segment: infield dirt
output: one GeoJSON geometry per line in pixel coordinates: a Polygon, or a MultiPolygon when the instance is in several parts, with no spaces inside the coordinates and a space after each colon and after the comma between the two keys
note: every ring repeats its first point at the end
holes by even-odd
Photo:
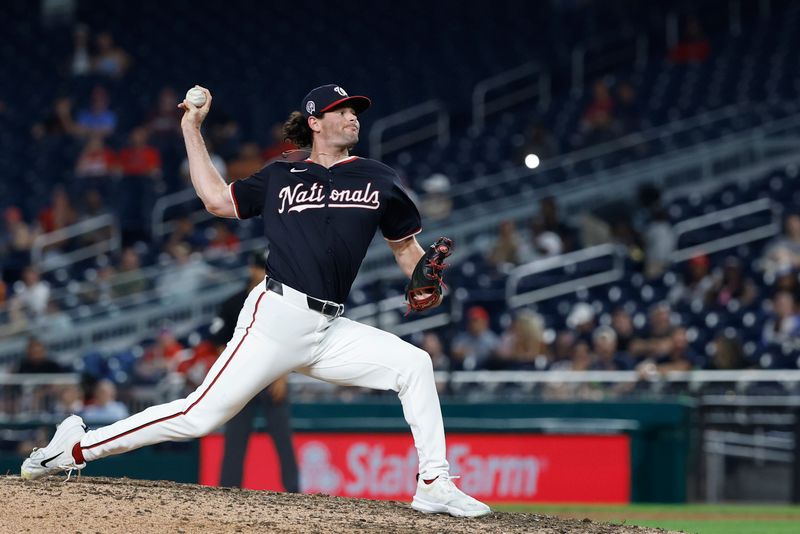
{"type": "Polygon", "coordinates": [[[403,533],[441,533],[622,534],[664,533],[661,529],[599,523],[584,519],[566,519],[522,513],[496,513],[483,518],[467,519],[421,514],[411,509],[407,503],[392,501],[374,501],[317,495],[303,495],[209,487],[169,482],[87,477],[73,478],[67,482],[61,477],[26,482],[15,476],[0,477],[0,533],[148,533],[242,532],[273,533],[313,533],[317,534],[362,532],[403,533]]]}

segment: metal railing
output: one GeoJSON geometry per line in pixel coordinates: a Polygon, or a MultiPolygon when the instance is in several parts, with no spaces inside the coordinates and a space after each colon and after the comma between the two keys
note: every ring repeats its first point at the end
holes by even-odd
{"type": "Polygon", "coordinates": [[[533,63],[527,63],[518,67],[485,79],[477,83],[472,93],[472,126],[477,132],[484,128],[486,117],[493,114],[518,104],[537,99],[539,108],[544,108],[550,103],[551,87],[551,80],[549,74],[539,66],[533,63]]]}
{"type": "Polygon", "coordinates": [[[407,307],[404,295],[399,295],[386,298],[373,303],[369,303],[346,310],[345,315],[352,320],[375,326],[401,337],[407,335],[451,324],[453,318],[451,312],[443,305],[434,315],[405,321],[401,320],[406,313],[407,307]]]}
{"type": "MultiPolygon", "coordinates": [[[[171,221],[166,220],[166,212],[171,208],[199,201],[197,194],[193,186],[161,197],[154,203],[151,215],[151,227],[152,237],[157,240],[161,240],[175,229],[176,225],[175,221],[171,221]]],[[[203,208],[191,211],[188,215],[193,223],[200,223],[214,218],[214,216],[203,208]]]]}
{"type": "Polygon", "coordinates": [[[39,235],[35,238],[31,247],[31,261],[42,273],[69,266],[86,259],[106,253],[111,253],[120,250],[121,244],[121,239],[118,222],[115,217],[109,214],[105,214],[82,221],[55,231],[39,235]],[[56,260],[48,260],[46,252],[49,247],[77,237],[93,235],[102,231],[106,231],[108,235],[99,240],[65,253],[59,253],[56,260]]]}
{"type": "Polygon", "coordinates": [[[435,138],[439,146],[444,146],[449,140],[450,133],[449,114],[440,101],[436,100],[430,100],[423,103],[384,117],[376,121],[371,128],[369,135],[370,157],[379,160],[385,155],[428,139],[435,138]],[[410,128],[410,124],[427,117],[431,119],[423,125],[397,134],[389,139],[384,139],[390,129],[404,126],[410,128]]]}
{"type": "MultiPolygon", "coordinates": [[[[682,194],[712,189],[728,183],[751,181],[761,173],[787,164],[800,162],[800,115],[795,115],[768,125],[729,135],[723,138],[663,154],[658,154],[647,160],[573,178],[560,183],[544,185],[499,199],[486,201],[459,210],[432,232],[425,227],[417,239],[423,241],[433,240],[437,235],[449,235],[461,248],[461,254],[472,250],[471,246],[475,238],[505,220],[522,223],[536,213],[536,203],[545,197],[556,196],[562,210],[589,203],[594,204],[633,198],[640,184],[650,184],[682,194]]],[[[381,277],[398,278],[391,251],[386,247],[374,246],[368,252],[355,284],[369,283],[381,277]]],[[[455,197],[513,180],[522,180],[530,171],[513,171],[483,178],[482,184],[466,184],[454,187],[451,194],[455,197]]],[[[587,157],[591,151],[582,151],[558,159],[552,165],[566,165],[572,156],[587,157]]],[[[685,121],[680,129],[688,128],[701,120],[685,121]]]]}
{"type": "MultiPolygon", "coordinates": [[[[128,348],[142,339],[152,335],[167,322],[180,335],[211,321],[215,315],[219,304],[226,298],[240,290],[248,276],[245,268],[230,270],[216,270],[201,291],[181,298],[174,296],[168,297],[159,293],[157,285],[131,299],[122,298],[99,307],[72,324],[68,330],[53,330],[46,327],[46,322],[32,324],[25,330],[0,342],[0,364],[23,358],[28,335],[35,330],[39,338],[64,361],[68,362],[87,347],[117,349],[128,348]]],[[[151,267],[150,273],[155,281],[164,271],[151,267]]]]}
{"type": "Polygon", "coordinates": [[[782,229],[781,217],[782,209],[780,205],[767,198],[757,200],[713,212],[679,222],[672,228],[677,242],[682,236],[694,231],[706,228],[764,211],[770,212],[771,218],[769,223],[722,237],[676,250],[671,253],[672,262],[679,262],[687,260],[698,254],[709,254],[778,235],[782,229]]]}
{"type": "Polygon", "coordinates": [[[602,244],[562,255],[539,259],[523,265],[518,266],[511,270],[506,281],[506,299],[509,307],[516,308],[574,292],[578,288],[588,288],[613,282],[620,279],[625,275],[623,258],[624,254],[624,247],[611,244],[602,244]],[[557,269],[573,269],[582,262],[599,259],[605,257],[609,258],[611,263],[609,268],[601,271],[572,278],[520,293],[517,293],[521,281],[528,277],[557,269]]]}
{"type": "Polygon", "coordinates": [[[34,419],[43,423],[57,423],[64,414],[53,414],[53,409],[57,404],[60,392],[68,386],[77,387],[81,385],[81,375],[76,373],[40,374],[0,373],[0,421],[0,425],[22,420],[26,421],[34,419]]]}

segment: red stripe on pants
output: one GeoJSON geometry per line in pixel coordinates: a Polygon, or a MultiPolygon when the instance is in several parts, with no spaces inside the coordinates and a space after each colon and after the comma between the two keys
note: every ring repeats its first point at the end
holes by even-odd
{"type": "Polygon", "coordinates": [[[234,350],[219,372],[214,378],[205,391],[201,394],[199,398],[190,405],[186,410],[148,422],[137,427],[97,443],[87,446],[82,446],[81,449],[90,449],[110,442],[152,425],[175,418],[176,417],[188,414],[203,398],[214,385],[225,370],[242,345],[255,321],[257,311],[260,303],[266,292],[265,290],[259,297],[255,305],[251,322],[246,329],[245,334],[239,342],[234,350]]]}

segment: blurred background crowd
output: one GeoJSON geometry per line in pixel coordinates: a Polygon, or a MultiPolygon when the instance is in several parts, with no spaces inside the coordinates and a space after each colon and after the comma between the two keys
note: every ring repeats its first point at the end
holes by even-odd
{"type": "MultiPolygon", "coordinates": [[[[0,368],[5,373],[81,372],[82,386],[65,386],[30,397],[7,394],[0,411],[23,412],[27,401],[56,414],[80,412],[88,419],[116,420],[134,408],[199,383],[219,351],[212,341],[214,307],[246,284],[249,253],[269,245],[259,240],[259,223],[209,219],[191,190],[176,105],[195,82],[210,88],[215,101],[203,132],[215,166],[227,181],[243,179],[274,159],[303,157],[282,139],[280,125],[310,86],[333,82],[374,99],[375,107],[362,117],[362,141],[353,153],[369,157],[382,141],[368,134],[378,120],[432,99],[448,113],[448,136],[380,152],[384,161],[396,168],[422,210],[426,229],[436,234],[470,223],[477,226],[446,275],[452,296],[445,320],[402,330],[401,335],[429,352],[437,370],[636,370],[644,379],[669,371],[699,369],[796,369],[800,364],[800,221],[797,161],[766,157],[733,181],[692,183],[649,180],[647,165],[675,157],[687,162],[703,148],[796,117],[800,71],[791,36],[800,23],[800,9],[792,2],[745,3],[727,18],[718,16],[725,1],[647,5],[628,1],[504,2],[476,35],[485,7],[448,1],[397,8],[357,1],[309,18],[320,6],[309,0],[285,8],[238,1],[197,11],[189,1],[133,6],[95,1],[45,0],[38,3],[11,1],[0,8],[8,32],[0,51],[5,74],[0,81],[0,205],[3,215],[0,237],[0,368]],[[476,123],[469,107],[480,82],[532,62],[539,66],[533,78],[549,85],[476,123]],[[520,305],[510,301],[509,282],[521,268],[551,260],[556,272],[539,270],[516,288],[532,291],[572,283],[567,290],[520,305]],[[614,174],[619,168],[637,176],[602,199],[561,196],[614,174]],[[678,230],[682,222],[768,200],[765,212],[713,218],[688,234],[678,230]],[[601,284],[574,282],[577,274],[605,271],[610,260],[619,275],[601,284]],[[773,232],[719,247],[718,239],[772,224],[773,232]],[[148,316],[156,308],[182,305],[204,310],[148,316]],[[579,255],[605,243],[613,252],[604,260],[579,255]],[[378,43],[365,34],[374,25],[386,33],[378,43]],[[114,331],[90,329],[114,320],[114,331]],[[427,38],[409,38],[405,26],[427,38]],[[303,31],[326,37],[307,40],[303,31]],[[458,24],[445,23],[456,10],[458,24]]],[[[358,281],[346,307],[359,310],[403,293],[399,272],[358,281]]],[[[394,329],[406,319],[381,311],[368,321],[394,329]]]]}

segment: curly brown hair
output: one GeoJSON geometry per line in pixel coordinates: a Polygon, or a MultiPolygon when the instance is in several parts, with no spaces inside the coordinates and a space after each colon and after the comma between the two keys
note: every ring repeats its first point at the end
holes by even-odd
{"type": "Polygon", "coordinates": [[[283,132],[284,138],[297,146],[301,148],[307,148],[311,147],[313,139],[312,135],[312,131],[308,124],[307,118],[300,111],[293,111],[283,125],[283,132]]]}

